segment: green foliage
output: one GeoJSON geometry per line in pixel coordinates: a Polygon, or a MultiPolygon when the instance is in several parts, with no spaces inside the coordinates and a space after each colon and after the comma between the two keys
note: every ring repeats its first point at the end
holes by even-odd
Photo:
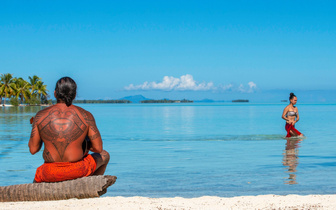
{"type": "Polygon", "coordinates": [[[27,104],[32,105],[40,105],[41,103],[41,99],[40,99],[35,96],[32,97],[26,101],[27,104]]]}
{"type": "Polygon", "coordinates": [[[42,95],[41,98],[41,104],[48,104],[48,99],[47,95],[45,96],[46,95],[42,95]]]}
{"type": "Polygon", "coordinates": [[[31,88],[30,86],[31,94],[33,95],[37,89],[38,84],[37,83],[42,79],[35,75],[32,77],[29,76],[29,81],[31,88]]]}
{"type": "Polygon", "coordinates": [[[20,100],[22,104],[23,103],[23,99],[27,100],[31,97],[30,88],[31,87],[29,83],[23,79],[21,78],[14,78],[14,82],[16,86],[16,98],[17,96],[20,100]]]}
{"type": "Polygon", "coordinates": [[[11,97],[9,101],[11,105],[15,106],[19,106],[20,102],[18,98],[16,97],[11,97]]]}
{"type": "Polygon", "coordinates": [[[4,105],[6,102],[6,98],[10,98],[11,96],[15,95],[16,87],[13,78],[12,74],[8,73],[6,74],[1,74],[0,79],[0,97],[4,97],[4,105]]]}
{"type": "Polygon", "coordinates": [[[34,75],[33,77],[29,77],[29,82],[21,78],[15,78],[12,74],[9,73],[5,74],[1,74],[0,79],[0,104],[3,98],[4,103],[6,103],[6,98],[10,98],[15,105],[19,100],[19,104],[24,102],[24,99],[27,104],[34,105],[38,105],[42,103],[49,104],[48,97],[48,92],[47,87],[38,76],[34,75]]]}

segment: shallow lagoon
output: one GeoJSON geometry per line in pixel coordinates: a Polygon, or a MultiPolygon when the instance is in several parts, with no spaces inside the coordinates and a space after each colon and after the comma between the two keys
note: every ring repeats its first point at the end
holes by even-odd
{"type": "MultiPolygon", "coordinates": [[[[303,140],[290,140],[282,139],[285,135],[284,122],[280,117],[286,104],[271,104],[195,103],[193,104],[100,104],[80,105],[94,114],[103,138],[105,149],[111,153],[111,160],[106,173],[118,176],[116,184],[109,188],[107,196],[194,197],[206,195],[227,196],[269,194],[328,194],[336,192],[336,175],[335,128],[336,104],[298,104],[301,119],[296,128],[308,137],[303,140]]],[[[31,182],[37,167],[43,163],[41,152],[31,156],[27,147],[31,126],[28,121],[42,107],[1,107],[0,112],[0,165],[0,185],[11,185],[31,182]]]]}

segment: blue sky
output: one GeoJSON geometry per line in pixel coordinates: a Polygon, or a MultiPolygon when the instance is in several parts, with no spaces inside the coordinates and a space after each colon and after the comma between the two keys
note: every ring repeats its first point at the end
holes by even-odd
{"type": "Polygon", "coordinates": [[[336,61],[336,1],[170,1],[2,1],[0,7],[0,73],[13,73],[13,76],[27,78],[31,75],[39,75],[52,93],[57,79],[63,76],[69,76],[75,79],[78,85],[78,98],[95,99],[120,98],[124,96],[140,94],[150,98],[195,99],[211,98],[218,100],[229,100],[237,98],[248,98],[255,101],[277,101],[288,98],[289,90],[300,94],[303,101],[336,102],[336,61]]]}

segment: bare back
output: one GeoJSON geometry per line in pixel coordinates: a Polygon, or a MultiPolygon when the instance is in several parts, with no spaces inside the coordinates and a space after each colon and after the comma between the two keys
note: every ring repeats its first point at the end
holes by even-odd
{"type": "Polygon", "coordinates": [[[34,120],[32,132],[30,141],[34,151],[34,146],[39,146],[38,151],[41,147],[43,141],[45,145],[43,155],[45,162],[74,162],[82,159],[84,154],[82,147],[83,142],[88,135],[92,143],[92,151],[102,149],[102,141],[94,119],[91,113],[79,107],[72,105],[68,107],[64,103],[59,103],[50,107],[49,107],[38,112],[34,120]]]}

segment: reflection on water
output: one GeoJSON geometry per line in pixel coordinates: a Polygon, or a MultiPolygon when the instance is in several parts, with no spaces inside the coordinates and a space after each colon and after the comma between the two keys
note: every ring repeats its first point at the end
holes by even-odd
{"type": "Polygon", "coordinates": [[[20,106],[16,107],[12,106],[10,107],[0,107],[0,113],[3,114],[16,114],[21,113],[25,114],[30,113],[36,113],[46,107],[42,106],[20,106]]]}
{"type": "MultiPolygon", "coordinates": [[[[184,136],[182,140],[181,139],[173,138],[167,138],[163,137],[157,138],[152,137],[142,138],[131,138],[131,140],[136,141],[158,141],[162,142],[167,141],[173,142],[172,141],[205,141],[203,142],[212,141],[221,141],[225,142],[232,141],[271,141],[269,140],[276,141],[282,141],[283,137],[283,135],[279,134],[272,134],[268,135],[264,134],[246,135],[213,135],[209,134],[209,135],[205,137],[203,136],[190,135],[185,137],[184,136]]],[[[129,138],[119,138],[119,140],[129,140],[129,138]]],[[[165,130],[168,127],[164,127],[165,130]]],[[[196,130],[192,130],[193,133],[196,130]]],[[[188,132],[183,130],[185,133],[188,132]]]]}
{"type": "Polygon", "coordinates": [[[22,143],[28,141],[29,139],[31,128],[30,122],[30,118],[34,116],[39,111],[45,107],[39,106],[21,106],[17,107],[0,107],[0,145],[1,143],[0,152],[0,160],[3,159],[12,158],[10,154],[13,154],[13,151],[16,150],[23,145],[26,147],[27,143],[22,143]]]}
{"type": "Polygon", "coordinates": [[[21,106],[17,107],[1,107],[0,110],[0,124],[3,125],[9,125],[18,121],[20,125],[21,124],[23,119],[28,119],[28,121],[31,117],[35,116],[36,113],[44,108],[45,107],[37,106],[21,106]]]}
{"type": "Polygon", "coordinates": [[[285,183],[286,184],[292,185],[293,184],[297,184],[296,177],[297,168],[299,161],[298,162],[299,156],[298,156],[300,144],[299,143],[303,140],[301,139],[287,139],[285,150],[283,154],[283,164],[286,168],[287,171],[290,177],[286,178],[285,183]]]}
{"type": "Polygon", "coordinates": [[[4,133],[9,132],[12,130],[18,131],[16,130],[20,129],[15,126],[21,126],[23,121],[24,122],[26,121],[29,125],[29,119],[34,116],[39,111],[43,109],[45,107],[37,106],[20,106],[18,107],[1,107],[0,110],[0,124],[2,127],[1,131],[0,129],[0,134],[4,132],[4,133]]]}
{"type": "Polygon", "coordinates": [[[172,107],[166,106],[168,107],[163,107],[162,114],[163,112],[163,117],[162,126],[165,133],[170,134],[177,131],[174,130],[176,127],[177,124],[181,129],[181,131],[185,134],[193,134],[194,132],[194,120],[195,110],[194,112],[195,107],[191,106],[179,107],[172,107]]]}

